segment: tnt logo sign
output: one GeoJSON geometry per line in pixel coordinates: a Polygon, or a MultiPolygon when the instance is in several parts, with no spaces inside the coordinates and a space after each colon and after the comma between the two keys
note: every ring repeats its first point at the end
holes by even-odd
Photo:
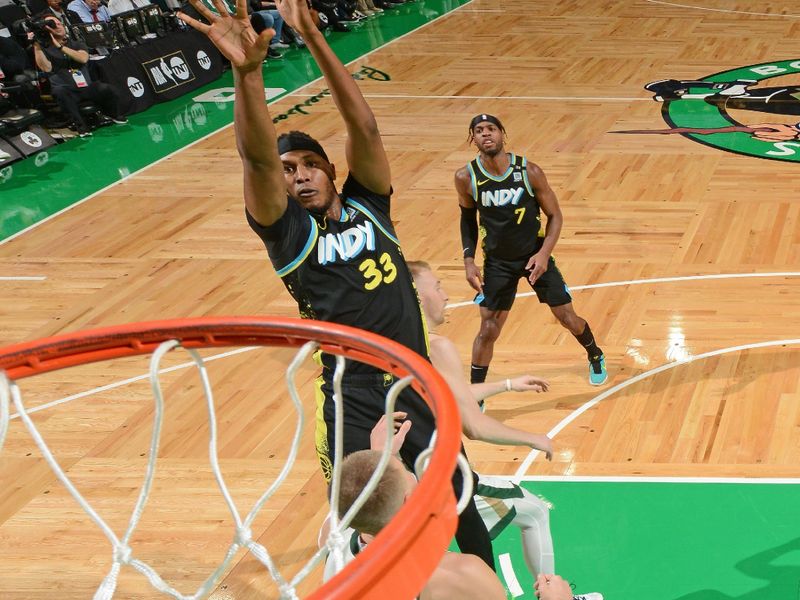
{"type": "Polygon", "coordinates": [[[196,58],[198,63],[203,70],[209,70],[212,65],[210,57],[202,49],[197,52],[196,58]]]}
{"type": "Polygon", "coordinates": [[[180,50],[164,56],[142,63],[143,67],[147,73],[155,92],[159,94],[177,87],[195,78],[184,56],[180,50]]]}
{"type": "Polygon", "coordinates": [[[138,98],[143,96],[145,92],[144,86],[140,80],[132,76],[127,78],[127,85],[130,92],[133,97],[138,98]]]}
{"type": "Polygon", "coordinates": [[[186,81],[192,75],[190,70],[188,66],[181,56],[175,56],[169,60],[169,65],[173,73],[179,80],[186,81]]]}

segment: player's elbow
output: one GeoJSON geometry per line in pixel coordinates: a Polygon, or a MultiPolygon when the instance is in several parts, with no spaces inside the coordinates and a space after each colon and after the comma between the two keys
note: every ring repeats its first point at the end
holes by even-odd
{"type": "Polygon", "coordinates": [[[462,423],[462,432],[469,440],[474,441],[482,441],[484,436],[482,430],[477,424],[470,421],[464,420],[462,423]]]}

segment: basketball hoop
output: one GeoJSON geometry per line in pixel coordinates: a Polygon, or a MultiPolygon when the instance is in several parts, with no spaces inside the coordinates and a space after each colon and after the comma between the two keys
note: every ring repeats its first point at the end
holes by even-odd
{"type": "MultiPolygon", "coordinates": [[[[0,348],[0,446],[1,450],[9,420],[9,405],[11,401],[56,475],[108,538],[114,547],[114,563],[94,598],[109,598],[114,594],[117,572],[126,564],[143,573],[158,590],[178,598],[200,598],[213,589],[233,555],[243,546],[266,565],[281,589],[282,597],[293,598],[296,579],[286,583],[274,567],[267,551],[249,537],[249,524],[288,471],[293,461],[292,451],[286,467],[244,520],[239,517],[216,464],[216,422],[210,384],[197,348],[244,346],[302,347],[286,375],[290,382],[302,359],[316,349],[337,356],[337,375],[340,383],[344,357],[370,365],[401,378],[388,394],[387,411],[393,410],[394,399],[402,388],[410,384],[426,400],[437,419],[436,441],[429,456],[424,478],[397,515],[354,561],[307,598],[312,599],[383,599],[389,597],[415,598],[435,568],[456,530],[456,503],[450,481],[459,455],[461,432],[459,411],[449,387],[425,359],[396,342],[363,330],[319,321],[272,317],[218,317],[159,321],[131,324],[57,336],[0,348]],[[77,365],[151,353],[151,379],[156,402],[156,413],[146,478],[125,535],[119,539],[86,502],[61,469],[25,410],[16,380],[77,365]],[[189,351],[201,374],[207,400],[211,427],[210,452],[212,467],[236,523],[236,535],[223,563],[194,595],[184,596],[161,579],[150,566],[136,559],[127,543],[144,508],[155,463],[160,427],[160,388],[157,378],[159,359],[176,346],[189,351]]],[[[298,443],[302,426],[302,409],[295,438],[298,443]]],[[[289,385],[297,409],[300,399],[289,385]]],[[[300,572],[309,573],[313,564],[300,572]]]]}

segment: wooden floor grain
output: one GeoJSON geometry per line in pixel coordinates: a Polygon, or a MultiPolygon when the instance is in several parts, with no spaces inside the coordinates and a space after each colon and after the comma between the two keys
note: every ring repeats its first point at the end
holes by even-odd
{"type": "MultiPolygon", "coordinates": [[[[542,166],[561,203],[566,223],[555,255],[574,296],[575,310],[589,321],[606,355],[610,379],[605,390],[668,363],[674,367],[626,385],[574,420],[556,437],[554,461],[535,460],[527,474],[799,477],[800,469],[800,347],[796,342],[695,358],[711,351],[796,338],[800,329],[800,209],[796,164],[734,155],[676,136],[618,135],[609,131],[666,127],[644,83],[665,78],[692,79],[734,67],[800,56],[800,21],[780,16],[786,3],[697,1],[708,9],[771,12],[774,17],[691,9],[644,1],[556,0],[552,2],[479,0],[370,55],[370,65],[392,74],[391,82],[359,82],[378,118],[393,169],[395,223],[407,258],[430,261],[454,303],[472,299],[461,264],[453,172],[475,154],[466,142],[467,123],[476,112],[491,112],[502,119],[509,133],[508,147],[542,166]],[[741,277],[753,273],[780,273],[760,278],[741,277]]],[[[7,343],[110,324],[182,316],[267,314],[294,316],[294,306],[243,217],[241,171],[230,127],[0,247],[0,266],[5,275],[46,275],[47,280],[0,283],[0,332],[7,343]]],[[[111,564],[110,546],[50,472],[19,420],[14,419],[0,461],[0,572],[3,599],[88,598],[111,564]]],[[[135,553],[185,593],[195,588],[221,562],[234,528],[207,464],[207,420],[196,373],[183,370],[166,375],[167,411],[153,495],[132,543],[135,553]]],[[[141,485],[152,423],[152,400],[144,380],[44,409],[33,417],[65,470],[116,532],[122,533],[141,485]]],[[[294,427],[282,378],[288,351],[257,350],[209,363],[217,397],[222,468],[240,511],[246,512],[281,467],[294,427]]],[[[531,372],[551,380],[548,394],[504,394],[488,401],[488,414],[519,428],[547,432],[603,390],[588,386],[584,352],[535,298],[519,297],[497,346],[489,378],[531,372]]],[[[312,553],[327,501],[308,429],[294,473],[257,519],[253,531],[290,574],[312,553]]],[[[22,381],[26,403],[35,406],[146,373],[145,359],[124,359],[22,381]]],[[[253,558],[241,555],[213,598],[275,598],[275,587],[253,558]]],[[[343,173],[343,128],[328,97],[295,124],[319,138],[343,173]]],[[[525,449],[467,444],[477,471],[512,475],[527,455],[525,449]]],[[[440,332],[454,339],[466,364],[479,319],[475,307],[452,308],[440,332]]],[[[156,598],[143,576],[123,568],[118,598],[156,598]]],[[[308,419],[313,420],[310,366],[301,371],[308,419]]],[[[271,108],[280,113],[298,101],[288,97],[271,108]]],[[[318,573],[301,590],[318,586],[318,573]]]]}

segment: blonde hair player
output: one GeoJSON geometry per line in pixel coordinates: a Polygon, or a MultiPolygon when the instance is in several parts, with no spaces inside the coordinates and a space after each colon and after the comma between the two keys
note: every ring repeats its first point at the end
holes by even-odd
{"type": "MultiPolygon", "coordinates": [[[[602,594],[594,593],[573,596],[567,583],[568,595],[563,595],[563,589],[551,574],[554,570],[552,546],[549,529],[548,506],[540,499],[505,479],[480,475],[475,498],[482,515],[495,536],[512,524],[520,529],[526,561],[542,591],[548,593],[543,597],[555,600],[603,600],[602,594]],[[548,582],[555,584],[551,589],[548,582]]],[[[342,534],[347,542],[343,558],[345,564],[353,560],[393,517],[416,486],[416,478],[395,458],[378,485],[346,530],[342,534]]],[[[457,598],[486,600],[507,598],[501,585],[499,596],[496,588],[500,583],[494,573],[462,554],[446,553],[419,598],[457,598]]],[[[373,450],[360,452],[349,456],[343,463],[339,507],[339,514],[344,515],[364,488],[380,458],[380,449],[385,447],[388,426],[384,416],[372,431],[371,442],[373,450]]],[[[391,449],[396,455],[412,425],[403,412],[395,412],[393,426],[395,431],[391,449]]],[[[335,575],[334,561],[328,560],[325,566],[324,581],[335,575]]],[[[320,532],[320,546],[327,539],[328,525],[327,520],[320,532]]]]}

